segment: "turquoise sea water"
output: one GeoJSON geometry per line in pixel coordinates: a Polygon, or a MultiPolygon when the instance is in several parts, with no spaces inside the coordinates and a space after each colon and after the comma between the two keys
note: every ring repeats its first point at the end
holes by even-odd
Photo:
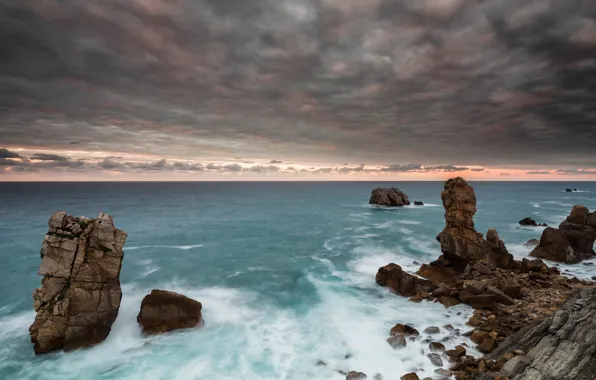
{"type": "MultiPolygon", "coordinates": [[[[422,331],[426,326],[450,324],[462,328],[471,310],[463,305],[448,310],[435,303],[414,304],[375,285],[374,276],[379,267],[393,261],[414,272],[420,263],[434,260],[440,253],[435,237],[444,226],[440,194],[443,184],[439,182],[372,183],[368,182],[252,183],[0,183],[0,379],[345,379],[338,371],[356,370],[393,380],[416,369],[419,375],[432,376],[434,367],[421,352],[427,345],[410,342],[406,348],[394,351],[385,341],[394,323],[412,323],[422,331]],[[128,233],[121,279],[124,294],[119,316],[108,339],[96,348],[35,357],[27,331],[34,318],[31,293],[41,282],[36,272],[40,262],[39,251],[50,213],[63,209],[74,215],[96,216],[100,210],[112,214],[117,227],[128,233]],[[205,328],[148,338],[142,337],[135,320],[142,298],[155,287],[179,292],[203,302],[205,328]],[[397,186],[415,200],[425,201],[426,206],[389,209],[371,207],[367,203],[372,187],[397,186]]],[[[540,237],[542,228],[518,228],[518,221],[527,216],[554,226],[564,219],[574,203],[596,209],[596,183],[537,183],[473,182],[479,200],[476,226],[481,233],[495,226],[512,254],[522,258],[530,251],[522,245],[528,239],[540,237]],[[575,187],[582,192],[564,193],[565,187],[575,187]]],[[[568,274],[587,278],[596,275],[596,268],[581,265],[560,267],[568,274]]],[[[447,345],[460,343],[463,338],[451,337],[447,345]]],[[[445,330],[434,339],[448,338],[445,330]]]]}

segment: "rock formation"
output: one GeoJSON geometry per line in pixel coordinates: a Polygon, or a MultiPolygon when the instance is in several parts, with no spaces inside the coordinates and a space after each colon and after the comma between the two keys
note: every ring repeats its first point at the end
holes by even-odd
{"type": "Polygon", "coordinates": [[[527,217],[529,218],[525,218],[519,221],[519,224],[523,226],[546,227],[548,225],[544,223],[542,223],[538,224],[536,221],[531,218],[527,217]]]}
{"type": "Polygon", "coordinates": [[[556,261],[568,263],[577,263],[583,260],[596,257],[596,253],[593,247],[596,240],[596,212],[590,213],[586,207],[579,205],[573,207],[569,216],[560,224],[558,229],[554,228],[547,228],[544,230],[538,246],[531,252],[530,256],[556,261]]]}
{"type": "Polygon", "coordinates": [[[505,339],[493,352],[458,369],[454,373],[458,379],[490,380],[500,377],[518,380],[591,380],[595,378],[596,370],[596,333],[596,288],[578,290],[552,315],[527,326],[505,339]]]}
{"type": "Polygon", "coordinates": [[[455,283],[458,276],[464,273],[471,263],[480,262],[493,266],[505,268],[515,264],[512,256],[508,252],[504,244],[499,238],[497,231],[492,229],[487,232],[487,240],[475,230],[473,218],[476,212],[476,196],[473,188],[461,177],[457,177],[446,182],[441,196],[445,210],[446,227],[436,238],[441,244],[442,255],[435,261],[428,265],[424,264],[418,273],[422,276],[434,282],[440,282],[450,284],[455,283]]]}
{"type": "Polygon", "coordinates": [[[103,341],[108,335],[117,316],[122,295],[119,278],[123,256],[123,246],[128,234],[115,228],[112,218],[108,214],[100,213],[96,219],[78,218],[67,215],[66,211],[53,213],[49,221],[49,230],[44,239],[41,251],[42,262],[38,274],[43,276],[41,287],[33,292],[34,308],[37,312],[35,320],[29,329],[35,352],[39,354],[61,349],[70,350],[94,345],[103,341]]]}
{"type": "Polygon", "coordinates": [[[197,301],[176,293],[162,290],[152,290],[152,292],[143,299],[140,311],[137,317],[137,321],[141,327],[144,334],[149,335],[153,335],[168,332],[173,330],[189,328],[195,327],[203,325],[202,310],[202,304],[197,301]]]}
{"type": "Polygon", "coordinates": [[[408,196],[397,188],[393,187],[394,188],[377,188],[372,191],[371,196],[369,200],[369,204],[373,204],[378,205],[392,207],[398,207],[406,205],[410,205],[410,202],[408,196]]]}
{"type": "Polygon", "coordinates": [[[375,280],[379,285],[388,287],[397,293],[406,296],[414,296],[418,291],[425,290],[430,290],[430,281],[419,278],[404,271],[398,264],[391,263],[379,269],[377,274],[375,280]]]}

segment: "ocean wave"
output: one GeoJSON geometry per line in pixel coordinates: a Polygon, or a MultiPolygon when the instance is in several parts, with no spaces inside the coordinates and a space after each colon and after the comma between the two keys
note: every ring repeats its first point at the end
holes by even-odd
{"type": "Polygon", "coordinates": [[[135,250],[147,248],[167,248],[183,250],[188,250],[196,248],[199,248],[205,246],[202,244],[194,244],[192,245],[152,245],[138,246],[124,247],[124,251],[131,250],[135,250]]]}
{"type": "Polygon", "coordinates": [[[398,220],[397,222],[399,223],[411,225],[420,225],[421,223],[420,221],[408,220],[398,220]]]}

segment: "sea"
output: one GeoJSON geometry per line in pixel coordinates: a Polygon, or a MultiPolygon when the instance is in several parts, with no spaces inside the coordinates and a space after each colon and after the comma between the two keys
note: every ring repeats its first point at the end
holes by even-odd
{"type": "MultiPolygon", "coordinates": [[[[420,378],[438,376],[428,357],[428,340],[442,341],[448,348],[466,342],[474,354],[473,344],[458,334],[470,330],[465,324],[473,310],[464,304],[448,309],[434,302],[413,303],[375,284],[377,268],[393,262],[414,273],[421,263],[435,260],[441,253],[436,237],[444,226],[444,211],[440,200],[443,182],[162,182],[70,183],[0,183],[0,379],[167,379],[264,380],[345,379],[345,373],[354,370],[395,380],[410,372],[417,372],[420,378]],[[37,272],[40,262],[40,247],[51,213],[66,209],[71,215],[93,217],[102,211],[111,214],[117,227],[128,233],[121,276],[123,295],[119,315],[107,340],[94,347],[66,353],[60,351],[36,357],[27,331],[34,319],[31,292],[41,284],[37,272]],[[202,302],[205,327],[144,338],[136,321],[142,299],[153,289],[164,289],[180,293],[202,302]],[[412,200],[423,201],[426,205],[397,208],[374,207],[367,203],[373,187],[400,187],[412,200]],[[395,351],[386,341],[390,328],[397,323],[412,324],[422,333],[421,339],[395,351]],[[437,325],[442,332],[427,338],[424,328],[437,325]],[[453,333],[443,327],[449,323],[456,329],[453,333]]],[[[520,227],[518,221],[526,217],[557,226],[577,203],[596,210],[596,182],[471,182],[477,192],[478,210],[475,218],[477,230],[484,233],[490,227],[497,228],[509,251],[518,258],[526,257],[530,250],[523,243],[541,235],[542,227],[520,227]],[[576,188],[578,192],[564,192],[568,188],[576,188]]],[[[595,265],[558,265],[565,275],[588,279],[596,275],[595,265]]]]}

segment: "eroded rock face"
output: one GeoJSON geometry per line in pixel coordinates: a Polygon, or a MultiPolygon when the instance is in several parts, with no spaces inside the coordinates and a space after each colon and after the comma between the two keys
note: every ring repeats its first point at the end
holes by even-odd
{"type": "Polygon", "coordinates": [[[137,321],[141,327],[144,334],[149,335],[164,333],[175,330],[202,326],[204,322],[202,316],[202,303],[177,293],[156,289],[144,298],[141,305],[141,309],[137,317],[137,321]]]}
{"type": "Polygon", "coordinates": [[[100,213],[96,219],[68,216],[65,210],[53,214],[49,221],[49,230],[44,239],[41,251],[42,262],[38,271],[39,275],[43,276],[42,286],[33,292],[34,307],[37,313],[34,323],[30,326],[30,333],[35,352],[39,354],[61,349],[70,350],[94,345],[103,341],[108,335],[117,316],[122,295],[119,278],[123,256],[123,246],[128,234],[115,228],[112,218],[108,214],[100,213]]]}
{"type": "Polygon", "coordinates": [[[505,339],[494,351],[463,369],[458,378],[479,380],[501,378],[506,377],[517,380],[592,380],[596,371],[596,362],[593,358],[596,353],[596,317],[596,288],[578,290],[566,301],[562,307],[551,316],[541,321],[527,326],[505,339]],[[489,365],[485,373],[478,373],[480,365],[485,366],[485,363],[489,365]]]}
{"type": "Polygon", "coordinates": [[[373,204],[378,205],[392,207],[398,207],[407,205],[411,205],[408,196],[397,188],[393,187],[394,188],[377,188],[372,191],[371,196],[369,200],[369,204],[373,204]]]}
{"type": "Polygon", "coordinates": [[[441,244],[442,255],[435,261],[420,268],[418,274],[434,282],[449,284],[455,283],[458,277],[465,272],[469,265],[479,262],[503,268],[515,267],[519,264],[514,261],[513,257],[507,250],[495,229],[488,229],[486,241],[483,236],[475,230],[473,218],[476,212],[476,197],[474,189],[461,177],[457,177],[446,182],[441,196],[445,210],[446,227],[436,238],[441,244]]]}
{"type": "Polygon", "coordinates": [[[543,233],[539,243],[530,254],[531,256],[556,261],[568,263],[577,263],[585,259],[595,258],[596,254],[593,248],[596,240],[596,212],[590,213],[586,207],[579,205],[573,207],[569,216],[560,224],[558,229],[554,228],[546,228],[543,233]]]}

